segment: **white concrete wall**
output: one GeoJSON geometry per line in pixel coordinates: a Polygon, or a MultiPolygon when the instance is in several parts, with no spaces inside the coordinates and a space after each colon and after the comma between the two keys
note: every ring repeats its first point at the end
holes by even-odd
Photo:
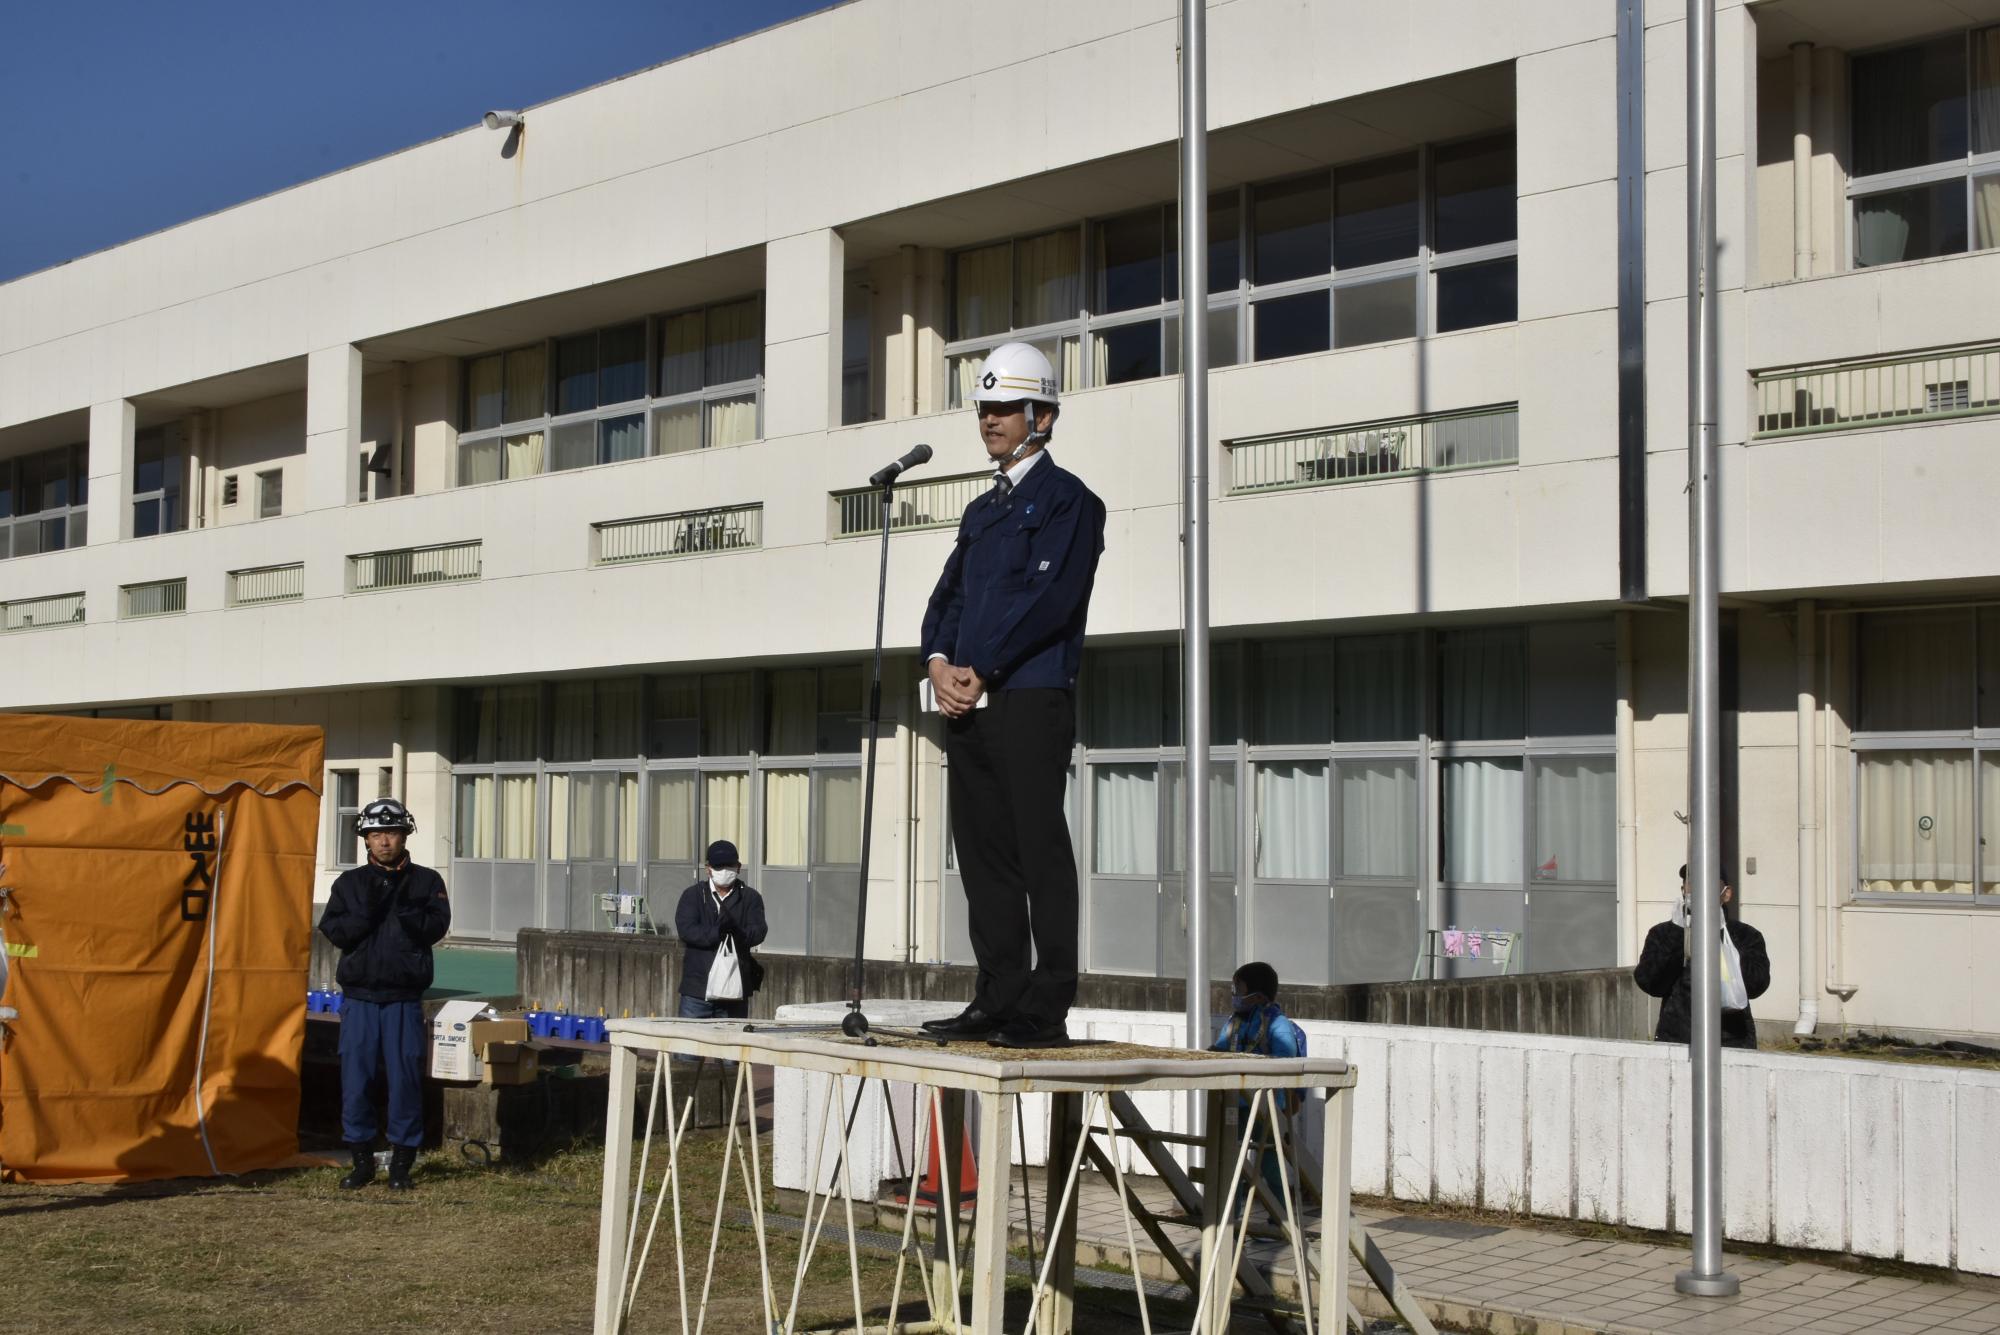
{"type": "MultiPolygon", "coordinates": [[[[1352,1117],[1354,1191],[1399,1199],[1680,1232],[1691,1228],[1687,1049],[1677,1046],[1302,1020],[1313,1056],[1345,1056],[1358,1070],[1352,1117]]],[[[1724,1233],[1731,1240],[1878,1257],[1987,1275],[2000,1272],[2000,1072],[1724,1051],[1724,1233]]],[[[774,1183],[802,1189],[825,1081],[780,1071],[774,1108],[774,1183]]],[[[1179,1015],[1079,1010],[1069,1016],[1073,1036],[1178,1047],[1179,1015]]],[[[852,1171],[889,1177],[896,1163],[878,1092],[863,1099],[876,1115],[856,1132],[864,1144],[852,1171]]],[[[1030,1163],[1045,1162],[1047,1106],[1032,1097],[1024,1115],[1030,1163]]],[[[1180,1100],[1149,1095],[1156,1123],[1178,1127],[1180,1100]]],[[[782,1008],[780,1020],[825,1014],[828,1006],[782,1008]]]]}

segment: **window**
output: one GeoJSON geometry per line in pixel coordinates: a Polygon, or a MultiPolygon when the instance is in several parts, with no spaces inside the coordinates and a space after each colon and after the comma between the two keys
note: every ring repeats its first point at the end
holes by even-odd
{"type": "MultiPolygon", "coordinates": [[[[1209,289],[1206,301],[1211,366],[1225,366],[1511,321],[1516,318],[1515,140],[1509,131],[1215,194],[1208,205],[1209,289]]],[[[1178,370],[1181,302],[1177,211],[1168,204],[957,252],[953,258],[950,344],[946,348],[952,406],[968,402],[971,378],[990,349],[1010,339],[1031,342],[1051,358],[1065,391],[1172,374],[1178,370]]]]}
{"type": "Polygon", "coordinates": [[[2000,904],[2000,854],[1992,849],[2000,822],[2000,606],[1862,615],[1854,631],[1857,708],[1854,748],[1857,894],[1897,899],[1946,895],[1962,903],[2000,904]]]}
{"type": "Polygon", "coordinates": [[[842,312],[842,345],[841,424],[847,425],[880,419],[883,415],[881,399],[872,381],[873,355],[872,290],[865,270],[852,270],[845,275],[842,312]]]}
{"type": "Polygon", "coordinates": [[[497,481],[755,440],[761,436],[763,314],[761,297],[751,297],[662,317],[568,335],[544,343],[472,359],[467,363],[465,401],[458,453],[457,485],[497,481]]]}
{"type": "Polygon", "coordinates": [[[283,511],[283,470],[271,470],[256,474],[258,497],[258,518],[263,519],[280,516],[283,511]]]}
{"type": "Polygon", "coordinates": [[[133,537],[143,537],[183,530],[186,526],[186,509],[182,502],[185,459],[181,449],[179,427],[152,428],[137,433],[134,443],[133,506],[133,537]]]}
{"type": "Polygon", "coordinates": [[[2000,26],[1941,37],[1854,57],[1851,72],[1853,165],[1848,190],[1853,209],[1854,259],[1857,268],[2000,246],[2000,26]]]}
{"type": "Polygon", "coordinates": [[[76,444],[0,461],[0,559],[82,546],[86,543],[87,445],[76,444]]]}
{"type": "Polygon", "coordinates": [[[329,832],[330,865],[337,867],[351,867],[361,864],[362,839],[354,828],[360,807],[359,794],[359,772],[355,770],[337,770],[332,772],[332,825],[329,832]]]}

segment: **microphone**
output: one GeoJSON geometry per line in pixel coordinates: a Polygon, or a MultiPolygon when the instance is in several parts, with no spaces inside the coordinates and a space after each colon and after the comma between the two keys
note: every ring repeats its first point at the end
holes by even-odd
{"type": "Polygon", "coordinates": [[[880,469],[869,478],[869,485],[878,487],[887,486],[900,474],[906,470],[927,463],[934,453],[929,445],[919,443],[897,460],[880,469]]]}

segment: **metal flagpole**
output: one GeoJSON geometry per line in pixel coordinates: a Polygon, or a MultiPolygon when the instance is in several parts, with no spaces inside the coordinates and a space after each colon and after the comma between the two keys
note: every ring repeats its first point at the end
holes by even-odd
{"type": "MultiPolygon", "coordinates": [[[[1180,196],[1182,427],[1183,473],[1182,519],[1185,626],[1182,715],[1185,836],[1183,867],[1187,926],[1186,1013],[1188,1046],[1197,1050],[1208,1044],[1207,896],[1209,876],[1209,797],[1210,697],[1207,454],[1208,433],[1206,304],[1207,276],[1207,153],[1205,93],[1205,0],[1182,0],[1180,36],[1181,183],[1180,196]]],[[[1191,1095],[1191,1126],[1200,1121],[1200,1095],[1191,1095]]]]}
{"type": "Polygon", "coordinates": [[[1715,186],[1714,0],[1687,0],[1688,374],[1690,434],[1690,605],[1689,614],[1690,894],[1692,1170],[1692,1268],[1676,1274],[1676,1290],[1698,1296],[1732,1296],[1740,1290],[1738,1279],[1722,1270],[1719,934],[1723,929],[1720,896],[1720,768],[1716,458],[1717,398],[1715,268],[1716,255],[1715,186]]]}

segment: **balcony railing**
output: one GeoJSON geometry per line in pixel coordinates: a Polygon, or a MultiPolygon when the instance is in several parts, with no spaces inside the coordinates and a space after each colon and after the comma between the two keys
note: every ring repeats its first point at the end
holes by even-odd
{"type": "Polygon", "coordinates": [[[377,591],[480,579],[482,569],[482,545],[478,540],[353,555],[348,556],[348,591],[353,592],[377,591]]]}
{"type": "Polygon", "coordinates": [[[80,592],[0,603],[0,633],[81,623],[85,620],[85,595],[80,592]]]}
{"type": "Polygon", "coordinates": [[[1230,495],[1510,464],[1518,462],[1518,409],[1511,405],[1474,411],[1226,441],[1230,495]]]}
{"type": "Polygon", "coordinates": [[[2000,414],[2000,343],[1987,343],[1907,357],[1855,360],[1782,369],[1753,376],[1756,439],[2000,414]]]}
{"type": "MultiPolygon", "coordinates": [[[[993,484],[993,472],[982,472],[924,480],[897,487],[890,522],[891,532],[956,526],[967,507],[993,484]]],[[[833,537],[840,538],[879,534],[882,528],[881,489],[866,488],[833,493],[831,497],[833,537]]]]}
{"type": "Polygon", "coordinates": [[[592,526],[597,565],[621,564],[705,553],[751,549],[762,547],[762,503],[603,522],[592,526]]]}
{"type": "Polygon", "coordinates": [[[186,611],[186,578],[121,586],[120,616],[126,620],[175,614],[186,611]]]}
{"type": "Polygon", "coordinates": [[[286,564],[231,571],[227,577],[226,603],[231,608],[301,600],[304,592],[303,563],[286,564]]]}

